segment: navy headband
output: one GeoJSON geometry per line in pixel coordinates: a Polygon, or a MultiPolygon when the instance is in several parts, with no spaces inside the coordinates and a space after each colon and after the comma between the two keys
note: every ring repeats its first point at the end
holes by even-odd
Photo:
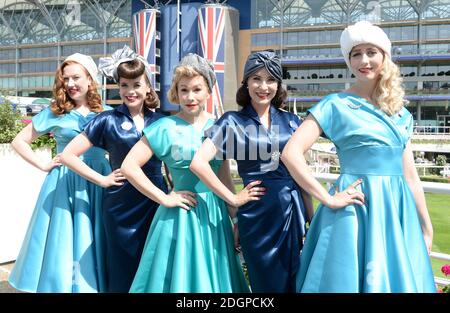
{"type": "Polygon", "coordinates": [[[263,51],[255,52],[249,55],[245,64],[244,71],[243,84],[247,80],[249,76],[264,67],[269,73],[272,76],[276,79],[281,82],[282,80],[282,70],[281,61],[279,57],[275,53],[273,50],[267,50],[263,51]]]}

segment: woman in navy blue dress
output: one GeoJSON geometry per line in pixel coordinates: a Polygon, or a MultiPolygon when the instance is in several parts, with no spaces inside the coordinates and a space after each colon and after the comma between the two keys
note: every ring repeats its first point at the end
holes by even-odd
{"type": "Polygon", "coordinates": [[[243,82],[236,96],[238,104],[243,107],[241,111],[225,113],[206,133],[208,137],[196,154],[190,166],[192,171],[210,188],[230,205],[236,207],[240,206],[239,199],[223,185],[211,169],[208,162],[215,157],[237,160],[239,174],[247,187],[249,183],[260,183],[259,187],[252,188],[253,200],[239,207],[237,211],[238,225],[235,232],[236,239],[238,234],[244,258],[246,262],[251,286],[253,292],[295,292],[295,277],[298,269],[303,237],[305,236],[306,206],[310,216],[312,211],[311,198],[293,181],[286,168],[279,158],[282,149],[301,122],[298,116],[280,109],[286,97],[286,92],[281,86],[282,75],[281,62],[274,52],[270,50],[250,54],[245,65],[243,82]]]}
{"type": "MultiPolygon", "coordinates": [[[[124,103],[113,110],[101,114],[86,126],[83,133],[78,136],[67,146],[62,155],[62,162],[73,170],[91,181],[106,188],[103,203],[103,218],[106,234],[107,256],[106,262],[107,272],[107,292],[128,292],[136,272],[149,228],[158,205],[135,189],[123,176],[120,171],[121,164],[128,152],[142,136],[143,129],[163,116],[152,111],[159,105],[159,98],[150,84],[150,77],[144,60],[126,46],[113,54],[111,58],[101,58],[99,68],[103,74],[113,79],[119,83],[119,90],[121,98],[124,103]],[[115,175],[111,177],[104,176],[86,167],[78,156],[91,146],[100,147],[108,151],[110,163],[115,175]]],[[[161,171],[161,161],[154,156],[144,165],[143,170],[147,176],[158,188],[167,191],[167,187],[164,181],[161,171]]]]}

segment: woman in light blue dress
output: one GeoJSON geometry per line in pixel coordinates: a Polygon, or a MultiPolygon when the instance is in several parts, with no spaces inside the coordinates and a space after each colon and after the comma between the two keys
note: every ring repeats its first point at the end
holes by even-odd
{"type": "Polygon", "coordinates": [[[398,67],[390,59],[391,44],[385,33],[378,27],[363,21],[345,29],[341,36],[341,47],[345,60],[356,78],[356,83],[349,90],[327,96],[309,111],[309,115],[290,140],[283,151],[282,158],[295,180],[322,203],[317,210],[307,234],[301,257],[300,269],[297,275],[297,292],[436,292],[429,256],[432,244],[433,229],[427,210],[423,191],[414,164],[410,138],[413,128],[413,116],[405,109],[398,67]],[[303,155],[322,133],[335,144],[340,161],[341,175],[328,193],[310,173],[303,155]]]}
{"type": "MultiPolygon", "coordinates": [[[[192,158],[204,139],[204,131],[214,123],[214,118],[203,109],[215,82],[213,67],[204,59],[196,55],[191,54],[183,58],[175,70],[169,97],[171,102],[180,104],[181,110],[177,115],[162,118],[144,129],[144,138],[135,145],[124,160],[121,170],[127,179],[139,190],[147,196],[160,204],[152,222],[139,266],[131,288],[129,292],[225,292],[248,292],[248,286],[245,280],[238,256],[235,251],[231,222],[226,204],[202,183],[189,169],[192,158]],[[158,188],[145,176],[140,168],[154,154],[168,166],[174,185],[173,191],[167,194],[158,188]]],[[[228,187],[232,184],[227,163],[218,160],[210,162],[216,173],[221,172],[220,177],[227,181],[228,187]]],[[[248,197],[247,189],[241,195],[244,203],[248,197]]]]}
{"type": "MultiPolygon", "coordinates": [[[[84,126],[103,109],[95,80],[97,76],[97,67],[91,57],[77,53],[66,58],[57,71],[53,90],[54,102],[31,120],[33,121],[17,135],[12,144],[15,150],[27,161],[41,170],[49,172],[43,184],[18,257],[9,278],[9,282],[14,288],[28,292],[98,292],[104,290],[104,234],[101,219],[101,211],[103,190],[61,165],[59,154],[70,141],[82,131],[84,126]],[[57,143],[57,156],[47,165],[31,150],[30,143],[38,137],[49,132],[53,133],[57,143]]],[[[103,149],[92,148],[83,155],[83,159],[88,165],[104,175],[108,175],[111,170],[103,149]]]]}

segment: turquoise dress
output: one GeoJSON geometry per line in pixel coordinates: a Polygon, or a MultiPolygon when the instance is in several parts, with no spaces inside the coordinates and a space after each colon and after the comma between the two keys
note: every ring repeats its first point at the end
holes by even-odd
{"type": "MultiPolygon", "coordinates": [[[[201,131],[196,129],[184,120],[176,116],[171,116],[160,119],[144,129],[144,134],[148,140],[155,155],[167,165],[171,174],[174,185],[174,190],[186,190],[196,193],[197,206],[188,211],[181,208],[167,208],[161,205],[154,216],[144,248],[139,266],[131,288],[129,292],[200,292],[204,293],[217,292],[248,292],[248,286],[244,277],[238,256],[234,250],[234,245],[231,221],[228,215],[226,204],[204,185],[189,169],[190,161],[204,140],[203,131],[214,124],[214,120],[210,119],[201,131]]],[[[214,160],[209,163],[217,174],[222,161],[214,160]]]]}
{"type": "MultiPolygon", "coordinates": [[[[79,176],[64,166],[52,168],[45,179],[39,195],[18,257],[9,278],[9,282],[14,288],[28,292],[96,292],[103,291],[105,283],[104,252],[104,232],[101,217],[101,213],[103,189],[79,176]]],[[[85,117],[75,110],[59,116],[53,114],[51,110],[47,108],[32,119],[33,126],[39,135],[52,132],[57,142],[57,153],[61,153],[66,145],[83,130],[84,125],[98,114],[91,112],[85,117]]],[[[110,165],[105,157],[105,150],[93,147],[81,156],[85,163],[96,171],[103,175],[108,175],[111,171],[110,165]]]]}
{"type": "Polygon", "coordinates": [[[390,293],[407,292],[436,292],[434,278],[421,227],[413,194],[408,186],[403,173],[403,152],[413,130],[413,117],[404,107],[396,115],[389,116],[361,97],[347,93],[340,93],[327,96],[309,111],[321,127],[325,136],[329,138],[336,146],[341,168],[341,174],[329,192],[334,195],[336,186],[343,190],[360,177],[364,181],[357,187],[365,196],[364,206],[352,205],[338,209],[331,209],[323,205],[319,206],[309,229],[301,256],[300,267],[297,277],[297,292],[386,292],[390,293]]]}

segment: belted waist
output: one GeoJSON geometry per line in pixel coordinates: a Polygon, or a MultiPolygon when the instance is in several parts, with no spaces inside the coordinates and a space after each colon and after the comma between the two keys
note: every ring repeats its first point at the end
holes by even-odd
{"type": "Polygon", "coordinates": [[[403,175],[403,147],[372,146],[370,147],[361,147],[340,151],[339,152],[339,157],[341,174],[359,174],[383,176],[386,175],[403,175]]]}
{"type": "Polygon", "coordinates": [[[184,169],[174,168],[170,168],[169,171],[171,172],[174,186],[174,190],[178,191],[182,190],[194,192],[194,193],[211,192],[211,191],[195,174],[188,170],[184,169]]]}

